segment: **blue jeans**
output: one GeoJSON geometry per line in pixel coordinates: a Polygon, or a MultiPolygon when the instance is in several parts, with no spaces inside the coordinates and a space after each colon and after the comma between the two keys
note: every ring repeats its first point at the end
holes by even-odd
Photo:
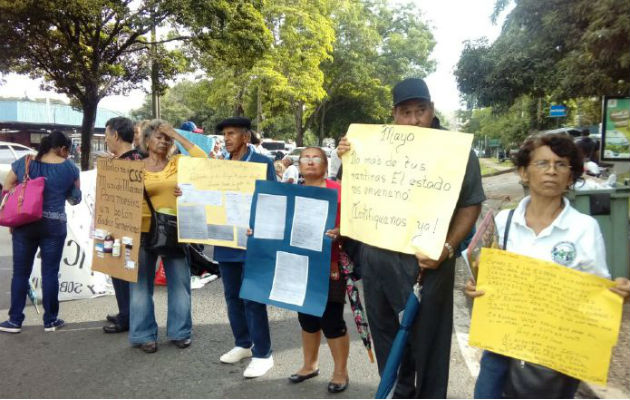
{"type": "Polygon", "coordinates": [[[9,312],[10,321],[21,326],[25,317],[23,312],[29,287],[29,281],[33,266],[34,257],[39,246],[41,251],[42,303],[44,310],[43,323],[47,324],[56,320],[59,312],[59,303],[58,299],[59,283],[58,276],[67,230],[65,221],[45,219],[13,229],[12,239],[13,259],[13,273],[11,285],[11,306],[9,312]]]}
{"type": "MultiPolygon", "coordinates": [[[[138,282],[130,284],[130,311],[129,340],[132,345],[137,345],[157,341],[158,327],[155,319],[153,298],[156,264],[158,255],[141,246],[140,250],[139,261],[138,282]]],[[[162,257],[167,281],[168,300],[167,323],[167,337],[171,340],[178,340],[190,338],[192,329],[191,300],[191,282],[190,265],[185,255],[173,257],[162,257]]]]}
{"type": "Polygon", "coordinates": [[[502,398],[506,380],[510,364],[510,357],[505,356],[484,350],[480,363],[480,371],[474,389],[474,399],[502,398]]]}
{"type": "Polygon", "coordinates": [[[268,358],[271,354],[271,348],[270,333],[266,305],[248,300],[243,300],[239,296],[243,278],[243,262],[219,262],[220,271],[224,287],[225,297],[227,305],[228,317],[235,341],[235,345],[244,348],[252,348],[253,357],[260,358],[268,358]]]}
{"type": "Polygon", "coordinates": [[[117,322],[120,326],[124,327],[128,327],[129,325],[130,291],[129,282],[119,279],[112,277],[112,283],[114,288],[115,294],[116,299],[119,310],[117,317],[117,322]]]}

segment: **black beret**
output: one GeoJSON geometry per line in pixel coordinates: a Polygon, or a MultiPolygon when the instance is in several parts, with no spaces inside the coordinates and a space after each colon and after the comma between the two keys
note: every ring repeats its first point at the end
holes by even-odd
{"type": "Polygon", "coordinates": [[[252,128],[251,127],[251,122],[249,118],[243,117],[232,117],[225,119],[216,125],[216,131],[221,132],[224,128],[229,127],[240,127],[248,129],[252,128]]]}

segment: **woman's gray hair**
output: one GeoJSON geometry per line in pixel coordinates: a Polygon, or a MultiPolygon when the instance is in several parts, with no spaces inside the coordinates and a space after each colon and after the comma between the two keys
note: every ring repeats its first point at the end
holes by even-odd
{"type": "Polygon", "coordinates": [[[148,150],[148,146],[147,144],[150,137],[154,132],[159,131],[160,127],[166,126],[172,129],[172,127],[167,121],[160,119],[154,119],[149,121],[143,126],[142,131],[142,145],[147,152],[148,150]]]}

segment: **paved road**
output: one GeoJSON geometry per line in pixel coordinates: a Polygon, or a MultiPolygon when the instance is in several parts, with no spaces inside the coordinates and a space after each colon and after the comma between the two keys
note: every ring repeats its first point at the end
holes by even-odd
{"type": "MultiPolygon", "coordinates": [[[[115,300],[113,296],[62,303],[60,317],[67,321],[67,326],[56,332],[44,334],[40,317],[30,305],[25,309],[26,318],[21,335],[0,334],[0,352],[5,362],[0,364],[0,385],[3,397],[74,398],[109,397],[143,398],[323,398],[328,397],[351,398],[372,398],[379,380],[375,364],[370,364],[367,355],[354,327],[348,306],[345,317],[351,332],[351,346],[349,362],[350,386],[346,392],[332,397],[325,388],[332,369],[331,357],[324,340],[320,353],[321,376],[297,385],[288,383],[287,377],[301,366],[300,330],[295,313],[269,306],[275,366],[265,377],[247,381],[241,376],[247,362],[232,366],[220,364],[218,357],[232,346],[232,339],[227,319],[221,281],[215,281],[201,289],[193,291],[193,317],[194,331],[193,344],[190,348],[181,350],[165,341],[166,295],[165,288],[158,287],[155,294],[156,314],[160,328],[159,351],[152,355],[129,347],[126,335],[104,335],[101,329],[105,315],[115,311],[115,300]]],[[[466,346],[471,304],[460,291],[467,276],[459,261],[456,269],[454,326],[448,398],[470,398],[478,370],[479,350],[466,346]]],[[[522,198],[522,190],[514,173],[483,179],[489,200],[485,206],[497,209],[505,193],[510,196],[509,204],[522,198]]],[[[0,228],[0,320],[6,318],[9,299],[11,268],[10,236],[5,228],[0,228]]]]}
{"type": "MultiPolygon", "coordinates": [[[[215,281],[201,289],[193,291],[193,306],[194,340],[191,348],[180,350],[165,340],[166,310],[166,288],[158,287],[155,294],[156,314],[160,328],[159,351],[154,354],[147,354],[128,346],[126,335],[105,335],[101,329],[105,314],[115,311],[115,300],[113,296],[61,303],[60,317],[66,320],[67,326],[56,332],[44,333],[41,318],[30,305],[25,309],[26,319],[20,335],[0,334],[0,351],[5,361],[0,366],[2,397],[82,398],[89,397],[165,398],[169,397],[192,398],[316,398],[329,397],[352,398],[371,398],[374,393],[379,380],[375,364],[370,364],[362,343],[356,332],[347,306],[346,318],[351,334],[351,347],[349,363],[350,385],[348,391],[332,397],[325,390],[332,368],[332,359],[324,340],[320,353],[321,376],[297,385],[288,383],[287,377],[301,366],[300,328],[295,313],[269,306],[275,366],[265,377],[247,381],[241,376],[247,362],[232,366],[224,365],[218,361],[219,356],[232,346],[232,338],[227,319],[221,281],[215,281]]],[[[473,380],[455,339],[453,341],[451,383],[448,395],[452,398],[471,397],[473,380]]],[[[5,319],[9,302],[10,274],[10,237],[3,227],[0,232],[0,278],[0,318],[5,319]]]]}

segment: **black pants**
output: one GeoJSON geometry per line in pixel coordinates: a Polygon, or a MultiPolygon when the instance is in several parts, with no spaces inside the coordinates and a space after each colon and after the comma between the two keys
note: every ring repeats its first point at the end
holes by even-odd
{"type": "Polygon", "coordinates": [[[331,302],[329,301],[326,306],[325,310],[321,318],[313,315],[298,313],[298,318],[301,328],[308,333],[315,333],[322,330],[326,339],[333,339],[341,337],[345,335],[347,331],[346,323],[343,317],[344,305],[343,303],[331,302]]]}
{"type": "Polygon", "coordinates": [[[129,313],[130,301],[129,282],[127,281],[112,277],[112,283],[114,288],[115,294],[116,299],[119,310],[117,317],[117,321],[120,326],[125,327],[129,327],[129,313]]]}
{"type": "MultiPolygon", "coordinates": [[[[446,398],[448,381],[452,327],[453,313],[453,292],[455,259],[444,261],[437,270],[429,270],[425,273],[423,294],[419,313],[412,328],[399,372],[397,385],[394,396],[401,398],[446,398]]],[[[420,270],[415,256],[382,249],[362,244],[360,254],[367,313],[377,359],[379,374],[383,372],[393,341],[399,328],[399,313],[403,310],[420,270]]]]}

